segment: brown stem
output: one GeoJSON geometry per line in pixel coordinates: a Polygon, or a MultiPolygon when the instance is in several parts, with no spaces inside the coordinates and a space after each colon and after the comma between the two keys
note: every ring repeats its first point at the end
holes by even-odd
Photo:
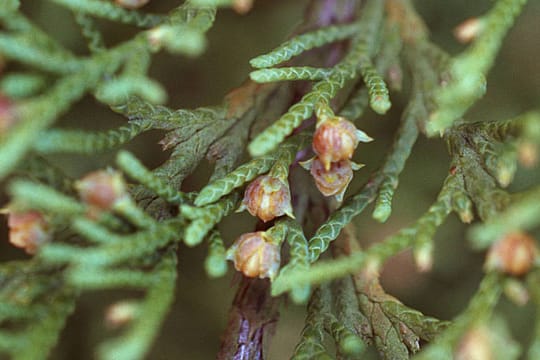
{"type": "Polygon", "coordinates": [[[261,360],[266,358],[267,345],[275,330],[279,315],[279,302],[280,298],[273,298],[270,294],[270,282],[266,280],[255,279],[243,277],[236,293],[229,315],[229,321],[223,336],[220,351],[217,357],[218,360],[252,360],[254,359],[261,360]]]}

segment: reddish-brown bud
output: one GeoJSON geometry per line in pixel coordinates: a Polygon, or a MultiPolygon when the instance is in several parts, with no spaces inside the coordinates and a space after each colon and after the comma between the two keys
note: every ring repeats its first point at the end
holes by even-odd
{"type": "Polygon", "coordinates": [[[16,122],[15,105],[13,101],[9,98],[1,94],[0,95],[0,134],[2,134],[9,130],[16,122]]]}
{"type": "Polygon", "coordinates": [[[127,189],[121,174],[115,171],[109,170],[100,170],[88,174],[75,184],[81,198],[84,202],[90,205],[103,210],[107,210],[112,208],[116,202],[127,196],[127,189]]]}
{"type": "Polygon", "coordinates": [[[233,261],[236,269],[248,277],[268,278],[273,279],[276,275],[279,269],[280,263],[280,247],[269,238],[266,232],[261,231],[257,232],[247,233],[239,237],[228,252],[228,259],[233,261]]]}
{"type": "Polygon", "coordinates": [[[291,202],[291,197],[288,184],[284,181],[278,178],[268,175],[260,176],[250,183],[246,190],[240,211],[245,208],[253,215],[265,222],[269,221],[275,218],[286,214],[291,217],[294,217],[291,202]]]}
{"type": "Polygon", "coordinates": [[[333,162],[328,170],[326,170],[322,163],[318,158],[314,158],[308,166],[310,166],[310,171],[315,181],[315,183],[320,192],[325,196],[335,196],[337,201],[341,201],[346,190],[353,177],[353,171],[360,167],[360,165],[355,164],[348,160],[344,160],[337,162],[333,162]]]}
{"type": "Polygon", "coordinates": [[[141,7],[145,5],[150,1],[148,0],[115,0],[116,4],[124,8],[131,9],[136,9],[141,7]]]}
{"type": "Polygon", "coordinates": [[[516,276],[520,276],[526,274],[533,267],[537,254],[537,248],[534,239],[526,233],[520,232],[513,232],[506,235],[492,245],[488,252],[485,266],[486,270],[494,270],[516,276]]]}
{"type": "Polygon", "coordinates": [[[9,237],[9,241],[15,246],[24,249],[29,254],[33,254],[45,243],[49,242],[51,239],[51,235],[49,227],[42,214],[36,211],[27,211],[18,213],[14,212],[9,213],[8,217],[9,237]]]}
{"type": "Polygon", "coordinates": [[[355,149],[360,141],[366,142],[372,140],[366,134],[356,129],[353,123],[341,117],[330,117],[318,123],[317,128],[313,136],[313,141],[312,146],[314,151],[324,166],[326,170],[330,169],[331,163],[352,158],[355,149]]]}

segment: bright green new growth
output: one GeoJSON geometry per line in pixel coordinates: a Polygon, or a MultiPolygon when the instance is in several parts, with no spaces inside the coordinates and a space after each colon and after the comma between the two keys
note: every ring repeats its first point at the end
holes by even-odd
{"type": "Polygon", "coordinates": [[[357,23],[339,25],[331,26],[297,36],[285,42],[270,53],[256,57],[249,62],[254,68],[266,68],[278,65],[308,50],[341,40],[349,38],[360,31],[357,23]]]}
{"type": "Polygon", "coordinates": [[[254,81],[260,83],[294,80],[305,80],[316,81],[326,79],[331,72],[331,69],[318,68],[303,66],[299,67],[277,68],[257,70],[250,73],[250,78],[254,81]]]}
{"type": "Polygon", "coordinates": [[[479,219],[466,233],[474,250],[486,249],[507,234],[536,231],[540,225],[540,185],[533,175],[524,189],[513,193],[512,180],[520,177],[519,166],[534,167],[540,148],[540,113],[534,109],[514,118],[460,120],[485,91],[485,80],[504,39],[526,0],[499,0],[481,20],[483,26],[471,46],[453,58],[429,40],[427,29],[409,0],[313,0],[300,31],[269,53],[253,58],[250,79],[215,105],[202,104],[194,109],[173,109],[163,105],[168,96],[164,86],[149,77],[154,54],[162,50],[178,56],[199,56],[207,46],[206,33],[213,25],[218,7],[239,5],[231,0],[188,0],[162,14],[127,9],[109,0],[50,0],[72,15],[90,54],[77,55],[48,34],[19,10],[19,0],[6,0],[0,7],[0,59],[8,61],[0,80],[0,105],[5,96],[14,107],[0,110],[0,179],[8,179],[9,215],[34,210],[44,217],[48,237],[30,260],[0,263],[0,356],[28,360],[45,359],[56,344],[81,295],[91,291],[120,290],[137,291],[106,309],[105,322],[120,321],[117,331],[104,335],[95,353],[98,359],[123,360],[147,358],[176,295],[193,291],[185,288],[177,289],[177,252],[202,243],[208,250],[202,266],[211,279],[227,274],[227,259],[235,250],[220,223],[238,207],[243,187],[264,173],[288,183],[296,220],[285,217],[257,226],[281,252],[279,272],[269,280],[244,279],[235,298],[227,331],[222,349],[235,351],[220,358],[233,358],[241,349],[255,349],[264,355],[270,327],[278,320],[272,312],[285,292],[296,305],[308,302],[306,322],[291,359],[319,359],[362,358],[370,345],[385,359],[452,359],[460,356],[467,336],[476,331],[488,332],[492,353],[515,360],[521,349],[511,337],[505,320],[493,314],[502,293],[513,299],[508,283],[529,294],[537,310],[535,330],[527,355],[535,360],[540,352],[540,298],[538,260],[523,278],[489,271],[466,308],[449,323],[427,316],[385,293],[378,279],[385,262],[402,251],[410,250],[419,271],[430,271],[437,249],[436,233],[453,211],[464,224],[479,219]],[[314,117],[339,115],[364,126],[366,108],[392,119],[390,91],[402,91],[406,103],[393,139],[381,164],[362,158],[374,170],[364,185],[352,184],[349,196],[339,205],[314,193],[310,173],[299,173],[298,161],[309,159],[314,117]],[[390,235],[361,248],[366,232],[356,236],[354,219],[373,203],[372,217],[382,223],[389,219],[400,178],[419,136],[440,133],[450,156],[448,173],[436,199],[419,218],[390,235]],[[128,189],[105,208],[79,197],[75,179],[68,177],[52,155],[65,154],[92,164],[91,154],[123,148],[138,136],[149,131],[160,132],[162,150],[171,150],[165,162],[149,169],[137,156],[121,149],[116,155],[117,168],[134,183],[122,183],[128,189]],[[127,120],[123,125],[105,130],[88,131],[54,124],[80,100],[89,96],[127,120]],[[181,192],[183,181],[208,159],[214,171],[198,192],[181,192]],[[99,19],[132,26],[133,36],[110,45],[99,19]],[[113,310],[119,305],[130,311],[126,319],[115,319],[113,310]],[[263,341],[242,337],[242,329],[258,334],[263,341]],[[255,302],[248,302],[247,292],[258,291],[255,302]],[[309,91],[301,81],[314,81],[309,91]],[[241,163],[247,149],[252,158],[241,163]]]}

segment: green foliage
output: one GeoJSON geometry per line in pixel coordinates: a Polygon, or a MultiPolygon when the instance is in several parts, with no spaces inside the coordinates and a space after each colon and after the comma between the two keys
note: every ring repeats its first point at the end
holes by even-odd
{"type": "MultiPolygon", "coordinates": [[[[487,270],[468,306],[449,322],[428,316],[384,292],[379,278],[387,260],[409,249],[419,270],[428,272],[436,262],[437,232],[453,211],[465,223],[480,220],[466,231],[474,251],[489,248],[514,232],[535,232],[540,226],[540,185],[533,175],[523,187],[512,187],[521,167],[533,167],[540,150],[540,114],[536,108],[510,119],[462,119],[487,88],[486,78],[506,35],[527,1],[499,0],[479,20],[478,35],[464,51],[452,57],[429,39],[427,29],[409,0],[313,0],[302,26],[276,49],[252,59],[250,80],[228,93],[220,104],[204,104],[194,109],[173,109],[165,105],[168,95],[166,87],[148,76],[155,54],[162,50],[179,57],[199,57],[207,46],[206,34],[213,26],[218,7],[239,7],[237,1],[188,0],[162,14],[124,8],[116,2],[101,0],[50,0],[58,7],[69,10],[85,42],[87,55],[76,54],[33,22],[16,0],[9,0],[0,5],[0,62],[8,62],[0,79],[0,176],[7,184],[10,241],[33,255],[29,260],[0,263],[0,353],[14,359],[45,359],[60,340],[61,333],[80,296],[92,291],[131,290],[118,305],[128,312],[117,331],[103,336],[95,354],[99,359],[126,360],[147,358],[177,294],[193,290],[176,288],[178,252],[202,244],[208,248],[203,267],[210,278],[225,276],[228,270],[227,258],[250,277],[265,276],[264,267],[279,269],[277,276],[252,282],[261,288],[254,303],[241,285],[231,312],[227,335],[238,335],[234,346],[263,347],[276,320],[263,304],[270,295],[275,305],[283,293],[296,304],[308,304],[305,325],[292,358],[303,359],[362,358],[371,346],[385,359],[449,359],[466,355],[469,340],[501,358],[517,359],[522,347],[512,340],[505,320],[494,311],[509,282],[529,292],[538,312],[529,357],[536,358],[540,348],[540,294],[536,252],[521,278],[506,269],[487,270]],[[315,117],[332,117],[338,114],[365,128],[370,117],[385,117],[385,132],[392,128],[389,119],[400,119],[392,141],[380,165],[364,159],[374,169],[364,185],[352,184],[342,205],[313,191],[312,177],[336,185],[333,170],[322,169],[301,175],[300,163],[311,156],[315,117]],[[362,249],[354,220],[373,202],[372,217],[382,224],[390,219],[400,179],[418,138],[440,134],[449,152],[448,173],[434,201],[416,220],[362,249]],[[283,217],[257,226],[263,240],[247,249],[245,263],[238,265],[239,244],[230,245],[224,219],[238,208],[244,187],[263,173],[282,180],[290,191],[295,219],[283,217]],[[91,165],[90,155],[117,151],[116,164],[130,182],[121,177],[95,185],[99,189],[86,197],[58,155],[69,155],[91,165]],[[119,127],[90,131],[56,123],[72,121],[71,109],[86,96],[127,120],[119,127]],[[121,149],[148,132],[159,133],[166,159],[159,165],[145,166],[142,157],[121,149]],[[118,40],[112,47],[100,19],[131,26],[131,38],[118,40]],[[19,213],[35,216],[33,222],[17,225],[14,219],[19,213]],[[208,178],[198,173],[207,158],[214,166],[208,178]],[[265,340],[243,338],[237,324],[265,340]],[[486,343],[473,337],[485,333],[486,343]]],[[[260,207],[278,206],[287,197],[263,188],[252,201],[260,207]]],[[[337,133],[324,144],[339,147],[349,134],[337,133]]],[[[332,162],[352,173],[351,154],[332,162]]],[[[354,148],[363,154],[365,133],[356,131],[354,148]]]]}
{"type": "Polygon", "coordinates": [[[466,51],[452,59],[448,71],[451,77],[450,83],[444,87],[439,88],[436,97],[438,110],[434,113],[428,127],[428,133],[432,134],[443,131],[455,121],[459,119],[472,104],[485,93],[486,85],[485,77],[492,65],[505,35],[512,25],[515,18],[520,12],[526,0],[508,0],[497,2],[491,11],[482,18],[482,28],[480,35],[466,51]]]}
{"type": "MultiPolygon", "coordinates": [[[[353,45],[347,55],[335,66],[327,77],[313,85],[312,90],[305,95],[274,123],[251,142],[248,148],[252,156],[262,155],[273,149],[280,143],[307,119],[313,114],[315,105],[321,101],[328,103],[337,95],[338,90],[344,87],[347,82],[356,78],[357,67],[359,68],[367,86],[370,97],[370,105],[377,113],[385,113],[390,106],[387,89],[383,81],[378,75],[371,62],[370,57],[374,51],[377,31],[381,24],[383,9],[383,3],[379,1],[369,1],[358,25],[359,35],[353,39],[353,45]]],[[[257,76],[262,78],[265,70],[258,70],[257,76]]],[[[313,46],[308,37],[306,48],[313,46]]],[[[267,69],[265,72],[272,73],[273,69],[267,69]]]]}

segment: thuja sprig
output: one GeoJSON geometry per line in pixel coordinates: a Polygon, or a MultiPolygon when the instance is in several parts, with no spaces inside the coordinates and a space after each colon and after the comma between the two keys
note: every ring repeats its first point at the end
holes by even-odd
{"type": "Polygon", "coordinates": [[[36,73],[24,72],[12,73],[4,75],[0,81],[0,92],[10,98],[15,99],[28,97],[36,94],[43,89],[46,84],[46,80],[44,76],[36,73]]]}
{"type": "Polygon", "coordinates": [[[399,175],[402,171],[415,143],[418,136],[418,129],[416,123],[417,119],[425,113],[425,105],[422,100],[422,96],[418,88],[412,95],[412,99],[403,114],[402,122],[396,134],[396,138],[392,146],[393,147],[385,162],[381,171],[382,176],[372,217],[381,222],[385,222],[391,214],[391,206],[394,193],[397,188],[399,180],[398,179],[399,175]]]}
{"type": "Polygon", "coordinates": [[[51,280],[49,275],[53,271],[53,276],[58,276],[58,272],[37,261],[25,262],[10,262],[2,264],[0,268],[0,274],[4,280],[0,289],[0,322],[17,324],[17,330],[0,329],[0,354],[8,354],[13,358],[24,360],[39,359],[47,355],[55,345],[68,316],[72,313],[75,307],[76,293],[73,289],[66,286],[56,279],[51,280]]]}
{"type": "Polygon", "coordinates": [[[373,64],[371,58],[376,49],[377,41],[377,34],[381,26],[383,18],[383,3],[374,1],[366,3],[361,20],[361,24],[363,28],[363,32],[359,33],[357,43],[350,52],[355,56],[351,56],[351,60],[356,61],[363,80],[368,90],[370,107],[378,114],[385,114],[391,106],[388,90],[384,81],[373,64]]]}
{"type": "Polygon", "coordinates": [[[157,176],[145,167],[137,158],[127,151],[120,151],[117,156],[117,162],[119,167],[131,177],[136,180],[149,189],[168,202],[174,204],[180,204],[185,202],[192,197],[188,194],[182,193],[171,186],[161,178],[157,176]]]}
{"type": "Polygon", "coordinates": [[[452,323],[448,328],[442,333],[415,358],[420,359],[449,359],[453,358],[453,349],[461,337],[467,330],[480,323],[488,319],[493,311],[499,299],[501,292],[500,280],[498,275],[493,273],[485,276],[480,284],[479,288],[476,293],[470,301],[467,307],[452,323]]]}
{"type": "Polygon", "coordinates": [[[377,198],[379,198],[374,215],[380,220],[385,220],[389,215],[391,210],[390,203],[393,192],[397,186],[397,177],[403,168],[406,161],[417,138],[418,132],[414,124],[416,118],[423,109],[423,104],[420,96],[418,93],[417,96],[409,106],[411,112],[402,118],[402,124],[391,150],[386,159],[380,171],[374,175],[368,184],[363,188],[361,192],[355,195],[345,202],[341,208],[335,211],[323,225],[321,225],[309,242],[309,247],[312,261],[316,260],[328,247],[331,241],[336,239],[343,227],[351,221],[353,217],[362,212],[366,206],[377,198]],[[384,181],[388,184],[384,188],[380,187],[380,183],[384,181]]]}
{"type": "MultiPolygon", "coordinates": [[[[288,228],[287,236],[287,240],[290,250],[290,258],[288,264],[284,266],[280,269],[280,276],[286,276],[287,272],[293,269],[303,269],[307,272],[310,265],[308,247],[308,243],[301,227],[295,220],[289,219],[285,221],[288,228]]],[[[292,300],[297,303],[304,303],[308,298],[310,294],[310,285],[304,285],[302,286],[296,287],[291,290],[290,295],[292,300]]]]}
{"type": "Polygon", "coordinates": [[[293,80],[297,81],[304,80],[316,81],[325,79],[332,73],[332,69],[310,67],[306,66],[300,66],[298,67],[291,67],[270,69],[258,70],[250,73],[250,78],[254,81],[261,83],[281,81],[288,81],[293,80]]]}
{"type": "Polygon", "coordinates": [[[339,322],[333,312],[333,298],[330,287],[327,283],[315,290],[308,306],[308,314],[300,343],[296,347],[293,359],[307,359],[314,355],[324,359],[330,358],[324,345],[325,332],[331,335],[334,340],[339,354],[346,356],[357,356],[364,351],[364,344],[357,334],[356,334],[339,322]]]}
{"type": "Polygon", "coordinates": [[[139,75],[133,74],[121,74],[120,76],[105,83],[99,88],[96,94],[100,101],[109,104],[115,104],[123,102],[130,96],[138,96],[144,100],[153,103],[160,104],[165,102],[167,95],[163,87],[158,83],[144,76],[139,75]]]}
{"type": "Polygon", "coordinates": [[[327,351],[323,343],[324,339],[324,319],[321,311],[323,306],[320,291],[317,289],[311,297],[307,309],[307,314],[300,341],[296,346],[292,359],[299,360],[309,359],[315,357],[322,359],[330,359],[332,358],[327,351]]]}
{"type": "Polygon", "coordinates": [[[154,339],[157,335],[162,322],[168,311],[173,301],[174,297],[176,274],[176,267],[177,261],[176,256],[171,250],[165,254],[161,260],[156,266],[152,274],[152,280],[147,289],[146,295],[142,301],[137,304],[136,314],[130,322],[125,330],[119,337],[107,341],[100,346],[99,351],[100,358],[107,360],[116,360],[141,359],[148,351],[154,339]]]}
{"type": "Polygon", "coordinates": [[[469,235],[475,246],[481,248],[487,247],[492,243],[500,238],[502,234],[508,233],[519,230],[531,229],[539,224],[540,214],[540,188],[536,187],[518,195],[516,201],[512,202],[506,209],[484,223],[476,225],[470,230],[469,235]]]}
{"type": "MultiPolygon", "coordinates": [[[[124,62],[127,55],[142,48],[151,49],[164,45],[175,51],[193,53],[195,45],[201,48],[202,39],[190,39],[184,36],[180,42],[168,36],[175,31],[170,25],[163,25],[167,27],[155,29],[147,33],[143,33],[105,52],[100,52],[85,60],[79,60],[60,47],[54,46],[54,42],[40,32],[31,37],[30,46],[20,50],[20,46],[25,41],[14,41],[14,35],[2,35],[6,40],[5,46],[0,46],[1,52],[12,53],[8,57],[24,62],[35,48],[44,47],[62,55],[58,60],[58,68],[68,69],[68,74],[58,81],[52,89],[45,95],[27,101],[17,108],[18,123],[10,131],[10,136],[4,138],[0,145],[2,152],[8,155],[0,164],[0,176],[5,175],[22,157],[37,137],[38,133],[50,126],[59,115],[68,109],[71,104],[84,95],[86,91],[96,88],[104,75],[114,73],[124,62]],[[71,70],[66,59],[80,62],[84,67],[77,66],[71,70]],[[82,70],[75,73],[69,73],[74,70],[82,70]]],[[[216,9],[192,9],[189,1],[174,11],[163,22],[173,22],[178,26],[187,27],[201,36],[212,24],[216,9]],[[188,11],[193,11],[192,16],[185,16],[188,11]]],[[[3,22],[11,23],[15,22],[14,28],[18,30],[22,29],[23,34],[30,33],[32,26],[24,17],[14,19],[2,18],[3,22]]],[[[43,64],[49,64],[54,63],[54,57],[44,53],[43,64]]],[[[40,62],[33,62],[29,64],[39,67],[40,62]]],[[[96,1],[92,3],[102,3],[96,1]]]]}
{"type": "Polygon", "coordinates": [[[369,96],[367,88],[361,84],[357,84],[357,87],[353,91],[349,97],[345,105],[338,114],[341,116],[353,120],[360,118],[366,109],[368,105],[369,100],[369,96]]]}
{"type": "Polygon", "coordinates": [[[366,316],[370,326],[369,336],[373,341],[382,358],[395,359],[406,359],[420,350],[419,339],[430,340],[445,326],[439,320],[425,316],[421,313],[402,304],[396,299],[384,292],[378,280],[378,274],[368,271],[355,274],[353,278],[358,292],[358,303],[361,310],[366,316]]]}
{"type": "Polygon", "coordinates": [[[537,270],[527,276],[527,287],[531,296],[531,298],[535,307],[535,324],[534,333],[532,341],[528,350],[528,358],[533,359],[540,355],[540,287],[538,286],[540,279],[540,274],[537,270]]]}
{"type": "Polygon", "coordinates": [[[205,260],[204,264],[206,273],[211,277],[218,277],[222,276],[226,273],[227,269],[226,256],[226,252],[223,240],[220,235],[218,231],[213,231],[208,238],[208,254],[205,260]]]}
{"type": "Polygon", "coordinates": [[[357,356],[361,354],[365,349],[365,345],[357,335],[349,329],[342,324],[333,314],[328,314],[326,321],[328,330],[334,339],[335,343],[338,348],[338,353],[347,356],[357,356]]]}
{"type": "Polygon", "coordinates": [[[18,12],[1,15],[0,19],[10,32],[0,34],[0,50],[3,56],[9,59],[15,60],[33,67],[56,73],[63,74],[78,70],[83,66],[83,62],[61,46],[58,42],[54,40],[46,34],[23,15],[18,12]]]}
{"type": "Polygon", "coordinates": [[[81,33],[86,40],[87,44],[89,50],[94,53],[104,51],[106,46],[105,45],[102,35],[99,31],[94,20],[89,16],[82,12],[77,11],[74,15],[75,20],[81,29],[81,33]]]}
{"type": "Polygon", "coordinates": [[[485,92],[485,77],[492,65],[500,47],[503,39],[527,0],[499,0],[489,12],[482,19],[484,29],[470,47],[461,54],[451,60],[448,71],[452,80],[446,85],[439,88],[436,97],[437,108],[427,125],[427,132],[432,135],[443,131],[464,114],[474,101],[481,97],[485,92]]]}
{"type": "Polygon", "coordinates": [[[203,207],[196,207],[188,205],[181,205],[181,211],[183,216],[192,221],[186,228],[184,236],[184,242],[189,246],[194,246],[202,242],[207,233],[217,224],[220,222],[223,217],[231,213],[237,206],[239,198],[238,193],[232,193],[215,203],[207,205],[203,207]]]}
{"type": "MultiPolygon", "coordinates": [[[[379,74],[387,74],[387,81],[391,84],[396,83],[394,87],[399,88],[396,82],[400,79],[394,79],[389,74],[392,68],[394,73],[398,71],[400,65],[396,62],[396,58],[400,53],[402,45],[396,26],[386,23],[385,28],[381,42],[381,48],[375,60],[375,66],[379,74]]],[[[363,83],[357,83],[354,89],[348,97],[342,109],[340,110],[339,115],[353,121],[360,118],[368,106],[370,99],[368,89],[363,83]]]]}
{"type": "MultiPolygon", "coordinates": [[[[8,190],[14,200],[15,204],[24,208],[41,210],[55,215],[64,220],[68,220],[74,217],[88,213],[90,210],[88,206],[79,202],[75,199],[60,192],[48,186],[34,182],[19,180],[10,184],[8,190]]],[[[122,222],[117,218],[113,216],[108,212],[103,212],[98,215],[98,221],[103,223],[110,227],[119,229],[123,227],[122,222]]]]}
{"type": "Polygon", "coordinates": [[[486,169],[483,156],[479,154],[479,149],[475,147],[473,139],[478,135],[478,129],[473,128],[471,129],[462,128],[461,130],[452,130],[448,131],[447,140],[450,152],[454,158],[455,170],[457,170],[458,176],[462,176],[463,182],[468,196],[475,205],[476,211],[480,219],[485,221],[495,216],[506,207],[510,199],[509,194],[501,189],[498,185],[497,181],[486,169]]]}
{"type": "Polygon", "coordinates": [[[136,25],[140,27],[147,28],[162,23],[165,18],[162,15],[142,13],[134,10],[125,9],[113,3],[99,0],[90,0],[86,1],[76,0],[52,0],[55,2],[74,11],[87,14],[98,17],[104,18],[113,21],[136,25]]]}
{"type": "Polygon", "coordinates": [[[347,276],[333,282],[333,291],[335,295],[335,299],[336,315],[339,321],[346,327],[356,334],[362,337],[366,343],[370,342],[366,340],[371,336],[371,327],[365,315],[360,310],[359,301],[357,291],[351,276],[347,276]]]}
{"type": "MultiPolygon", "coordinates": [[[[366,35],[360,35],[353,40],[353,45],[345,57],[331,71],[327,78],[314,84],[312,90],[305,95],[274,123],[255,138],[248,147],[251,155],[255,156],[264,154],[276,147],[283,139],[294,131],[301,123],[312,115],[315,109],[315,105],[321,101],[328,103],[336,96],[338,91],[349,81],[355,78],[358,67],[367,85],[370,98],[370,104],[377,113],[385,113],[390,106],[387,89],[383,81],[374,69],[370,59],[374,51],[377,33],[376,29],[380,27],[383,15],[383,4],[379,1],[369,1],[366,5],[358,26],[360,32],[364,31],[366,35]]],[[[261,74],[262,69],[256,74],[261,74]]]]}
{"type": "Polygon", "coordinates": [[[50,262],[59,263],[63,263],[84,264],[90,266],[109,266],[123,263],[131,259],[139,258],[150,254],[172,242],[179,239],[178,232],[184,229],[183,222],[176,220],[168,220],[148,230],[140,231],[130,235],[115,235],[110,242],[91,248],[85,248],[78,246],[62,244],[51,244],[43,248],[40,256],[50,262]],[[152,242],[147,240],[152,238],[152,242]]]}
{"type": "MultiPolygon", "coordinates": [[[[89,64],[85,70],[73,75],[68,76],[58,82],[47,94],[26,103],[19,108],[18,113],[22,119],[10,132],[10,137],[4,137],[0,143],[0,151],[6,155],[0,163],[0,176],[5,176],[16,164],[20,160],[33,144],[35,140],[41,132],[43,130],[53,123],[56,118],[71,105],[71,103],[81,97],[87,89],[96,84],[102,74],[102,69],[103,63],[97,62],[93,64],[89,64]],[[53,107],[49,106],[52,102],[56,105],[53,107]]],[[[107,59],[106,61],[111,60],[114,65],[119,65],[119,59],[107,59]]]]}
{"type": "Polygon", "coordinates": [[[359,32],[358,24],[355,23],[330,26],[314,31],[299,35],[281,44],[278,48],[267,54],[259,56],[250,60],[250,64],[256,68],[267,68],[278,65],[308,50],[341,40],[348,38],[359,32]]]}
{"type": "Polygon", "coordinates": [[[220,106],[218,107],[197,109],[193,111],[184,111],[193,121],[188,123],[185,127],[180,124],[176,126],[172,123],[168,123],[162,124],[168,128],[172,128],[172,131],[168,133],[160,143],[164,149],[174,148],[168,160],[155,170],[155,174],[168,180],[171,186],[179,187],[184,178],[195,170],[196,166],[204,159],[205,154],[210,148],[212,144],[224,134],[234,123],[233,119],[228,118],[224,107],[220,106]]]}
{"type": "Polygon", "coordinates": [[[204,187],[199,193],[194,202],[198,206],[203,206],[211,203],[232,192],[235,188],[239,188],[246,183],[252,180],[259,175],[268,172],[278,158],[284,157],[293,158],[299,150],[306,146],[309,140],[309,134],[302,133],[285,142],[279,149],[272,153],[258,157],[245,164],[241,165],[222,178],[218,179],[204,187]]]}
{"type": "MultiPolygon", "coordinates": [[[[307,284],[317,284],[344,276],[360,270],[365,266],[371,266],[377,268],[388,258],[405,249],[417,244],[417,236],[421,235],[420,239],[426,239],[431,237],[436,229],[440,226],[452,209],[451,204],[451,196],[454,189],[455,176],[450,175],[447,179],[435,203],[412,225],[401,230],[396,234],[372,246],[364,251],[358,252],[346,257],[340,258],[330,261],[321,261],[311,265],[309,272],[291,271],[285,276],[277,278],[273,284],[272,293],[277,295],[290,290],[294,287],[307,284]]],[[[336,238],[343,227],[351,221],[346,220],[359,209],[363,209],[374,195],[376,186],[367,188],[364,192],[352,198],[351,202],[335,212],[325,224],[319,228],[317,232],[310,242],[311,262],[317,260],[321,252],[328,247],[330,241],[336,238]],[[346,212],[341,211],[346,208],[346,212]]]]}
{"type": "Polygon", "coordinates": [[[131,122],[118,128],[103,132],[94,132],[71,130],[63,130],[57,129],[49,130],[39,137],[33,147],[38,153],[52,153],[63,152],[85,154],[90,154],[101,151],[106,151],[120,146],[130,141],[138,135],[151,128],[151,122],[139,121],[141,122],[131,122]]]}
{"type": "Polygon", "coordinates": [[[394,194],[399,182],[399,176],[402,171],[415,143],[419,133],[419,126],[422,120],[427,118],[431,102],[427,89],[436,84],[436,75],[429,65],[429,61],[424,58],[421,54],[427,50],[421,46],[412,46],[407,44],[405,51],[407,62],[412,74],[413,80],[413,85],[409,102],[402,115],[401,123],[392,146],[392,150],[387,157],[381,170],[382,178],[375,205],[373,212],[373,218],[381,222],[386,221],[391,213],[391,205],[394,194]]]}
{"type": "Polygon", "coordinates": [[[51,162],[43,157],[36,154],[27,158],[23,163],[19,164],[17,168],[14,172],[15,174],[20,175],[33,181],[36,181],[49,186],[63,193],[73,193],[73,180],[69,177],[59,168],[50,163],[51,162]]]}

